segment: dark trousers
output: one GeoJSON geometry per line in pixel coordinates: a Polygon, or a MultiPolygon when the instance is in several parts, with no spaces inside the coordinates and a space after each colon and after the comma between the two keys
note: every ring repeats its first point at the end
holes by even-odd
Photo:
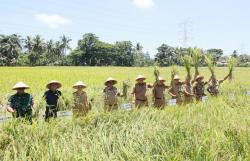
{"type": "Polygon", "coordinates": [[[58,111],[56,107],[57,106],[46,106],[45,117],[45,121],[49,121],[50,118],[57,118],[57,111],[58,111]]]}

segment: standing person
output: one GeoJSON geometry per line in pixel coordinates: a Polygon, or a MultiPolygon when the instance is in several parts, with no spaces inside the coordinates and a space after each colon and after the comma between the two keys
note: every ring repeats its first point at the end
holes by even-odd
{"type": "Polygon", "coordinates": [[[170,90],[169,88],[169,93],[172,97],[172,99],[176,99],[176,103],[179,104],[183,103],[182,102],[182,100],[181,95],[183,91],[182,90],[182,86],[184,83],[180,81],[180,77],[177,75],[175,75],[173,79],[174,80],[172,85],[171,86],[170,90]]]}
{"type": "Polygon", "coordinates": [[[110,111],[117,110],[118,108],[118,96],[120,96],[120,94],[117,89],[114,85],[117,84],[117,80],[114,79],[110,77],[104,82],[106,83],[104,83],[106,87],[105,87],[103,91],[104,95],[104,110],[106,111],[110,111]]]}
{"type": "Polygon", "coordinates": [[[193,89],[194,95],[196,99],[196,101],[202,101],[202,97],[207,95],[205,93],[205,91],[204,93],[205,85],[208,83],[203,81],[204,77],[205,76],[198,75],[195,80],[196,81],[194,86],[193,89]]]}
{"type": "Polygon", "coordinates": [[[83,82],[79,81],[73,86],[74,90],[75,88],[76,90],[73,94],[74,105],[72,111],[73,109],[73,114],[75,117],[82,116],[86,116],[88,112],[89,109],[87,96],[86,92],[83,90],[87,87],[83,82]]]}
{"type": "Polygon", "coordinates": [[[207,91],[213,96],[217,96],[219,94],[219,90],[220,84],[221,84],[230,76],[228,75],[222,80],[217,80],[215,74],[213,74],[210,78],[208,85],[207,91]]]}
{"type": "Polygon", "coordinates": [[[193,101],[193,95],[194,97],[192,83],[190,75],[189,77],[188,75],[185,81],[184,88],[183,93],[184,91],[184,102],[185,104],[192,103],[193,101]]]}
{"type": "Polygon", "coordinates": [[[49,121],[50,118],[55,118],[57,117],[57,113],[59,110],[58,104],[58,100],[62,95],[61,91],[57,90],[63,85],[61,83],[55,80],[51,80],[46,86],[48,90],[44,93],[43,97],[45,98],[46,103],[45,120],[45,121],[49,121]]]}
{"type": "Polygon", "coordinates": [[[160,109],[164,109],[166,103],[164,102],[166,101],[165,98],[165,89],[169,88],[169,86],[166,86],[165,83],[166,80],[164,78],[160,77],[159,76],[157,83],[156,81],[153,87],[153,97],[154,107],[160,109]]]}
{"type": "Polygon", "coordinates": [[[138,75],[136,79],[137,82],[134,87],[132,93],[132,97],[134,98],[135,102],[135,106],[136,108],[140,108],[144,106],[148,106],[148,100],[146,95],[147,89],[147,84],[144,82],[146,79],[147,78],[142,75],[138,75]]]}
{"type": "Polygon", "coordinates": [[[32,107],[34,103],[33,104],[33,99],[32,95],[25,92],[26,89],[29,89],[29,86],[22,82],[18,82],[12,89],[17,91],[17,93],[13,95],[8,99],[8,103],[7,110],[8,112],[12,113],[13,117],[20,118],[18,117],[24,118],[30,122],[31,124],[32,122],[32,107]]]}

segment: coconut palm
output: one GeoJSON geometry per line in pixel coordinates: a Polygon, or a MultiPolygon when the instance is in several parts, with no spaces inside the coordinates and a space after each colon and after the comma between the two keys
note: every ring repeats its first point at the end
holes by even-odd
{"type": "Polygon", "coordinates": [[[71,39],[70,38],[65,36],[64,34],[60,39],[61,43],[61,47],[63,51],[63,56],[66,55],[67,50],[70,50],[71,49],[69,44],[71,44],[69,43],[73,40],[71,39]]]}
{"type": "Polygon", "coordinates": [[[7,66],[8,65],[15,65],[17,61],[17,60],[22,48],[22,41],[19,35],[15,34],[8,36],[1,35],[0,38],[0,44],[1,60],[5,62],[7,66]]]}

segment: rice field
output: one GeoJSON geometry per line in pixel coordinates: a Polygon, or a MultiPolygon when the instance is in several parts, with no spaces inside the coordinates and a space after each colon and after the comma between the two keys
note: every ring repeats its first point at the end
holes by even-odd
{"type": "MultiPolygon", "coordinates": [[[[31,89],[27,91],[34,96],[35,104],[34,109],[40,112],[39,116],[32,125],[21,123],[17,119],[10,122],[1,123],[0,128],[0,160],[47,160],[97,160],[127,160],[191,160],[189,161],[198,160],[202,161],[207,160],[250,160],[250,96],[247,96],[247,91],[250,91],[250,68],[236,68],[234,72],[234,80],[231,82],[225,81],[221,87],[221,94],[218,98],[209,97],[208,101],[199,103],[195,103],[184,106],[168,106],[163,110],[156,110],[151,107],[138,110],[126,111],[120,110],[106,114],[103,110],[102,94],[104,86],[104,81],[110,76],[118,80],[117,88],[122,92],[122,81],[129,79],[132,87],[135,83],[134,79],[138,74],[142,74],[148,78],[147,82],[152,84],[154,80],[153,67],[142,68],[110,67],[25,67],[4,67],[0,69],[0,100],[2,105],[1,116],[10,116],[4,109],[7,102],[7,98],[14,93],[11,89],[14,84],[19,81],[23,81],[30,86],[31,89]],[[91,111],[86,118],[68,119],[59,118],[49,123],[45,123],[41,117],[45,107],[42,98],[43,93],[46,91],[45,84],[54,78],[63,84],[61,90],[65,99],[71,105],[71,97],[73,90],[72,85],[80,79],[89,86],[86,89],[89,99],[93,99],[91,111]],[[234,96],[230,97],[233,92],[234,96]]],[[[166,85],[170,83],[171,73],[171,68],[160,68],[161,76],[167,79],[166,85]]],[[[223,79],[228,73],[228,68],[215,68],[217,79],[223,79]]],[[[205,80],[208,80],[210,75],[208,68],[199,68],[201,74],[205,75],[205,80]]],[[[179,75],[183,80],[186,75],[184,67],[178,67],[179,75]]],[[[120,102],[130,102],[131,100],[126,100],[120,99],[120,102]]],[[[151,91],[148,91],[148,96],[151,97],[151,91]]],[[[171,98],[167,93],[166,98],[171,98]]],[[[70,109],[70,105],[64,108],[70,109]]]]}

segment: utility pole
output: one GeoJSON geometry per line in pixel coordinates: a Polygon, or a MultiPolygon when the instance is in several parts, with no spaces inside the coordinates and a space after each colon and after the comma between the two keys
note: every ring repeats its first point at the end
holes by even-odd
{"type": "Polygon", "coordinates": [[[188,46],[188,45],[190,38],[189,36],[190,32],[190,25],[192,23],[188,20],[183,21],[180,25],[180,27],[181,41],[180,39],[182,46],[182,47],[187,48],[188,46]]]}

